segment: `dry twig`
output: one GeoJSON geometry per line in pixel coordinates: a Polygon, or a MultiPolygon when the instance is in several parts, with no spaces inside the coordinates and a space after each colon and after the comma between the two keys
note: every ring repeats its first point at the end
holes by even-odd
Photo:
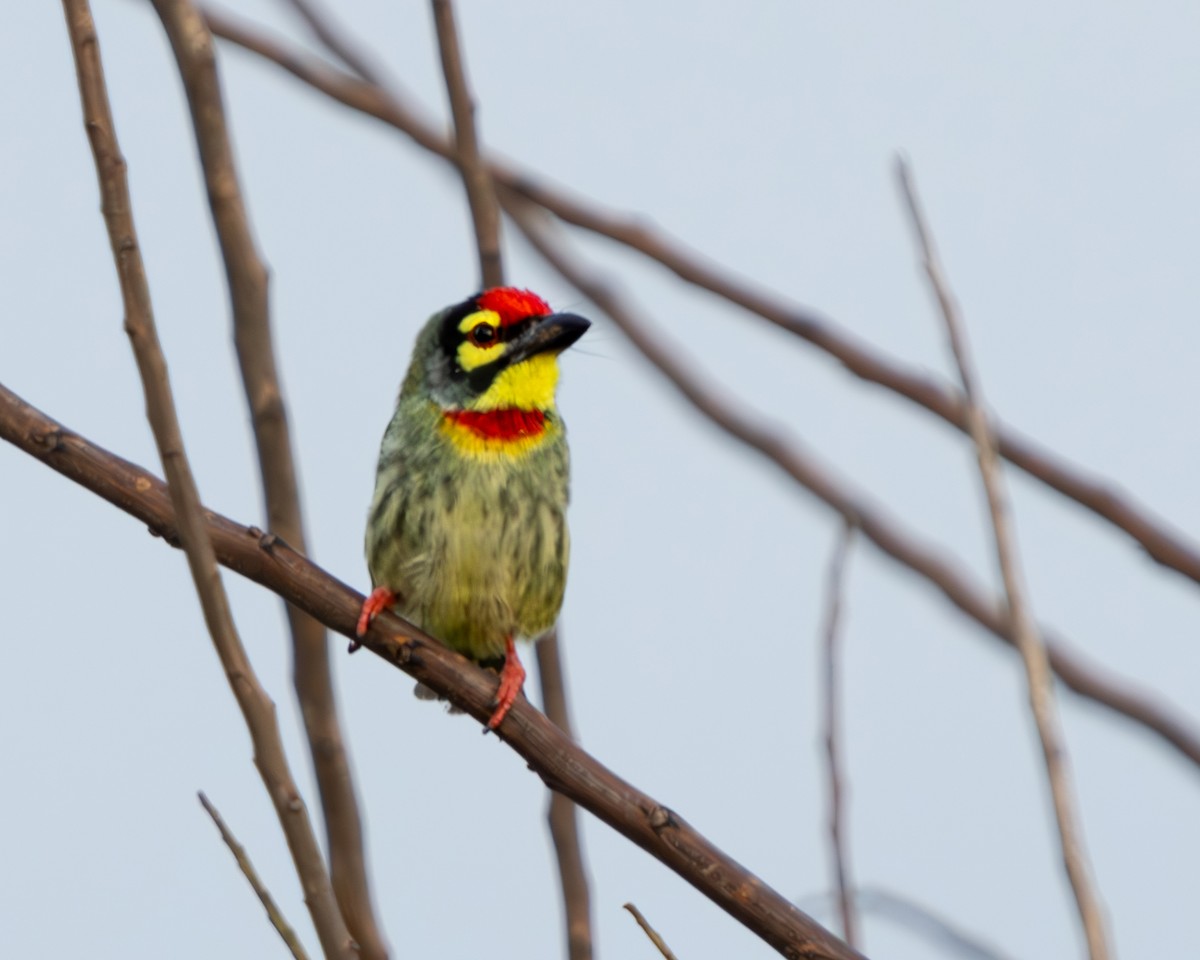
{"type": "Polygon", "coordinates": [[[329,18],[316,0],[287,0],[290,6],[297,11],[312,33],[326,49],[359,77],[369,83],[380,85],[384,83],[381,72],[369,62],[367,55],[353,44],[329,18]]]}
{"type": "Polygon", "coordinates": [[[1069,762],[1057,710],[1048,655],[1028,601],[1007,492],[998,461],[995,442],[987,422],[982,391],[969,349],[957,302],[952,295],[916,193],[911,171],[903,159],[897,163],[897,173],[919,244],[924,268],[942,313],[950,346],[967,397],[970,431],[977,448],[979,467],[991,518],[997,557],[1007,598],[1012,634],[1026,670],[1030,704],[1041,744],[1059,832],[1064,865],[1076,901],[1091,960],[1108,960],[1110,949],[1103,908],[1094,885],[1076,803],[1069,762]]]}
{"type": "MultiPolygon", "coordinates": [[[[858,887],[853,893],[857,908],[862,915],[872,915],[885,917],[921,935],[948,956],[963,960],[1014,960],[1007,954],[985,942],[977,935],[962,928],[915,900],[877,886],[873,887],[858,887]]],[[[834,897],[823,894],[804,898],[799,902],[800,908],[817,913],[835,912],[834,897]]]]}
{"type": "MultiPolygon", "coordinates": [[[[871,347],[830,320],[738,278],[635,216],[610,212],[539,179],[523,168],[485,157],[494,181],[525,196],[566,222],[635,249],[689,283],[713,293],[786,330],[833,357],[853,375],[904,397],[962,432],[968,434],[965,401],[959,390],[871,347]]],[[[1200,584],[1200,546],[1109,480],[1072,465],[1046,447],[997,420],[994,426],[1000,456],[1127,534],[1154,560],[1200,584]]],[[[403,132],[421,147],[453,163],[454,149],[438,129],[397,91],[365,83],[228,16],[208,10],[207,17],[214,34],[278,66],[335,101],[373,117],[403,132]]]]}
{"type": "Polygon", "coordinates": [[[169,500],[177,537],[186,554],[209,632],[247,724],[254,746],[255,760],[284,830],[312,917],[327,958],[358,956],[340,915],[311,823],[286,761],[273,704],[256,677],[234,625],[184,447],[165,362],[157,335],[148,285],[131,212],[125,162],[117,143],[100,58],[95,28],[87,0],[63,0],[81,92],[85,125],[94,155],[102,200],[102,209],[114,255],[125,311],[125,328],[131,340],[146,399],[147,414],[169,484],[169,500]]]}
{"type": "Polygon", "coordinates": [[[666,960],[676,960],[675,956],[663,939],[651,926],[635,905],[631,902],[623,904],[624,908],[632,915],[643,931],[666,960]]]}
{"type": "Polygon", "coordinates": [[[827,771],[829,791],[829,831],[830,849],[843,935],[848,944],[857,948],[860,942],[845,833],[843,763],[841,753],[840,683],[838,654],[844,573],[854,534],[853,524],[845,523],[837,541],[829,568],[823,650],[823,688],[825,693],[824,738],[828,764],[827,771]]]}
{"type": "MultiPolygon", "coordinates": [[[[499,734],[551,788],[568,796],[659,860],[784,956],[809,960],[852,960],[860,955],[714,846],[674,812],[628,784],[586,753],[526,700],[518,698],[499,734]]],[[[140,467],[123,460],[66,429],[0,385],[0,437],[143,522],[171,544],[178,545],[180,535],[165,484],[140,467]]],[[[353,638],[364,596],[327,574],[275,536],[233,522],[212,511],[204,511],[205,527],[219,562],[300,607],[336,632],[353,638]]],[[[495,674],[479,668],[393,614],[383,613],[375,622],[362,644],[484,724],[492,713],[496,684],[495,674]]]]}
{"type": "MultiPolygon", "coordinates": [[[[541,212],[509,192],[500,191],[502,205],[542,257],[584,296],[608,314],[638,350],[666,376],[693,406],[724,431],[774,463],[794,480],[860,530],[879,550],[933,584],[951,603],[1006,644],[1013,645],[1007,614],[991,595],[962,572],[964,568],[904,528],[900,522],[872,504],[802,447],[799,441],[765,417],[740,407],[712,388],[710,378],[695,372],[702,369],[679,344],[669,344],[633,309],[615,286],[575,262],[563,237],[551,235],[549,226],[534,215],[541,212]]],[[[1073,691],[1153,730],[1195,765],[1200,766],[1200,737],[1190,724],[1163,707],[1160,696],[1145,694],[1088,661],[1045,632],[1051,665],[1061,680],[1073,691]]]]}
{"type": "MultiPolygon", "coordinates": [[[[593,940],[589,880],[583,854],[575,803],[563,794],[550,790],[547,819],[559,869],[566,927],[568,960],[592,960],[593,940]]],[[[562,664],[559,628],[536,644],[543,709],[547,717],[571,740],[575,740],[567,704],[565,671],[562,664]]]]}
{"type": "Polygon", "coordinates": [[[455,140],[455,159],[462,176],[473,221],[483,289],[503,284],[503,270],[500,245],[500,215],[491,176],[481,159],[474,118],[475,106],[466,77],[451,0],[431,0],[444,76],[454,122],[455,140]]]}
{"type": "MultiPolygon", "coordinates": [[[[190,0],[153,0],[172,46],[187,95],[212,216],[224,262],[231,303],[237,354],[253,427],[270,530],[303,554],[307,552],[299,493],[285,402],[276,365],[268,301],[268,274],[256,248],[240,186],[228,131],[211,35],[190,0]]],[[[339,907],[365,959],[383,960],[388,954],[371,901],[361,817],[334,694],[326,633],[320,624],[292,606],[286,606],[294,655],[294,684],[304,723],[324,814],[332,880],[339,907]]]]}
{"type": "Polygon", "coordinates": [[[307,953],[295,932],[282,913],[269,891],[259,877],[245,849],[232,833],[215,807],[201,790],[198,795],[201,804],[219,830],[222,838],[234,856],[239,868],[264,906],[269,920],[287,946],[295,960],[308,960],[307,953]]]}

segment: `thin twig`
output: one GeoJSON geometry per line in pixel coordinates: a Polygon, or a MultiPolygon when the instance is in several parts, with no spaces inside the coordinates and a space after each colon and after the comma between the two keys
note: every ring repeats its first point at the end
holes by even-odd
{"type": "MultiPolygon", "coordinates": [[[[173,49],[187,96],[213,220],[223,259],[231,303],[236,350],[253,428],[270,531],[302,553],[307,550],[286,406],[276,364],[270,320],[267,272],[256,247],[241,189],[229,136],[211,34],[189,0],[153,0],[173,49]]],[[[293,677],[323,808],[333,887],[344,919],[366,960],[384,960],[388,953],[371,900],[361,817],[333,688],[326,632],[318,622],[290,605],[286,609],[293,644],[293,677]]]]}
{"type": "Polygon", "coordinates": [[[663,939],[651,926],[635,905],[630,902],[623,904],[625,910],[631,913],[635,920],[663,957],[667,960],[676,960],[675,956],[663,939]]]}
{"type": "Polygon", "coordinates": [[[454,122],[456,150],[455,157],[462,176],[472,216],[483,288],[497,287],[504,283],[500,244],[500,214],[490,173],[482,163],[475,126],[475,104],[471,95],[460,50],[460,43],[451,0],[431,0],[441,62],[454,122]]]}
{"type": "Polygon", "coordinates": [[[367,55],[350,41],[315,0],[285,0],[299,14],[315,37],[343,64],[365,81],[377,85],[384,85],[382,72],[370,62],[367,55]]]}
{"type": "MultiPolygon", "coordinates": [[[[880,887],[859,886],[853,893],[857,907],[862,915],[881,916],[920,934],[946,954],[961,960],[1014,960],[1007,954],[985,942],[979,935],[968,931],[915,900],[880,887]]],[[[822,894],[800,899],[798,906],[819,915],[827,912],[834,913],[836,896],[822,894]]]]}
{"type": "Polygon", "coordinates": [[[856,894],[857,903],[862,912],[888,916],[892,920],[924,933],[927,938],[961,960],[1009,960],[1008,956],[989,944],[984,943],[978,935],[970,933],[911,898],[877,887],[859,889],[856,894]]]}
{"type": "MultiPolygon", "coordinates": [[[[665,375],[695,408],[728,434],[768,459],[848,522],[854,523],[878,549],[937,588],[951,603],[1001,641],[1013,645],[1007,614],[995,597],[964,573],[965,567],[905,528],[900,521],[878,508],[804,448],[798,440],[768,418],[737,405],[711,386],[711,378],[695,372],[703,368],[679,343],[670,343],[641,317],[615,285],[582,267],[569,252],[569,243],[534,215],[541,211],[502,189],[499,195],[504,208],[541,256],[585,297],[610,316],[638,350],[665,375]]],[[[1200,767],[1200,738],[1193,726],[1163,707],[1161,696],[1134,689],[1128,682],[1091,663],[1057,639],[1048,643],[1052,665],[1061,680],[1077,693],[1155,731],[1193,763],[1200,767]]]]}
{"type": "Polygon", "coordinates": [[[268,918],[296,960],[308,960],[307,953],[295,932],[282,913],[269,891],[259,877],[245,849],[232,833],[218,811],[201,790],[198,795],[201,804],[216,825],[224,841],[232,853],[240,869],[265,908],[268,918]]]}
{"type": "MultiPolygon", "coordinates": [[[[719,850],[673,811],[633,787],[592,758],[524,698],[519,698],[497,733],[551,789],[564,793],[664,864],[787,958],[847,960],[861,956],[766,884],[719,850]]],[[[109,453],[41,413],[0,384],[0,437],[141,521],[170,544],[179,544],[179,533],[165,484],[144,469],[109,453]]],[[[204,511],[206,529],[219,562],[295,604],[345,637],[353,638],[364,597],[325,572],[277,538],[258,529],[237,524],[213,511],[204,511]]],[[[497,680],[494,673],[480,669],[392,613],[381,614],[363,640],[364,646],[483,723],[492,715],[497,680]]],[[[447,837],[446,843],[461,844],[461,837],[447,837]]]]}
{"type": "Polygon", "coordinates": [[[1106,960],[1111,954],[1103,907],[1096,891],[1075,798],[1069,759],[1058,715],[1049,658],[1028,601],[1007,491],[984,409],[984,397],[970,352],[958,305],[951,292],[918,199],[910,168],[902,158],[897,164],[897,173],[918,241],[925,270],[944,319],[950,346],[967,398],[969,427],[977,448],[979,467],[991,518],[997,557],[1007,599],[1012,632],[1026,670],[1029,700],[1041,744],[1060,837],[1063,862],[1076,902],[1091,960],[1106,960]]]}
{"type": "Polygon", "coordinates": [[[854,534],[854,525],[845,522],[836,544],[829,568],[823,650],[824,727],[829,791],[829,829],[830,849],[844,939],[856,949],[860,943],[846,839],[843,761],[841,754],[841,736],[839,656],[838,648],[845,569],[854,534]]]}
{"type": "MultiPolygon", "coordinates": [[[[593,953],[593,938],[589,882],[583,854],[575,803],[561,793],[550,791],[547,818],[559,870],[565,918],[568,960],[591,960],[593,953]]],[[[543,709],[547,717],[571,740],[575,740],[567,704],[565,671],[562,662],[558,628],[538,642],[536,648],[543,709]]]]}
{"type": "Polygon", "coordinates": [[[147,414],[169,484],[170,501],[209,632],[247,724],[254,745],[255,761],[286,835],[316,929],[328,958],[358,956],[334,900],[321,852],[283,751],[274,705],[256,677],[234,625],[184,447],[165,362],[157,334],[148,285],[132,216],[125,163],[117,142],[101,64],[95,28],[87,0],[63,0],[79,82],[85,124],[95,160],[102,200],[102,209],[115,260],[125,311],[125,328],[131,340],[145,395],[147,414]]]}
{"type": "MultiPolygon", "coordinates": [[[[659,263],[686,282],[707,290],[790,332],[837,360],[855,377],[884,388],[920,406],[962,432],[968,433],[964,398],[958,390],[870,346],[829,319],[735,276],[636,216],[606,211],[560,187],[553,187],[522,168],[485,157],[495,182],[525,195],[566,222],[626,245],[659,263]]],[[[1200,545],[1106,478],[1070,464],[1052,450],[998,420],[993,424],[1000,454],[1022,470],[1126,533],[1156,562],[1200,583],[1200,545]]],[[[214,34],[276,65],[332,99],[398,129],[423,148],[453,163],[453,146],[427,118],[394,88],[384,89],[363,82],[226,15],[210,11],[206,13],[214,34]]]]}

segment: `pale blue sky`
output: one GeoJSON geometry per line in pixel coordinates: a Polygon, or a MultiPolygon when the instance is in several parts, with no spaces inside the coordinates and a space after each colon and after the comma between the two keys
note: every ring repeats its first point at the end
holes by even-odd
{"type": "MultiPolygon", "coordinates": [[[[951,371],[890,173],[897,149],[911,157],[991,402],[1009,422],[1124,486],[1186,530],[1200,531],[1194,415],[1198,329],[1200,10],[1194,3],[806,4],[485,2],[462,0],[458,12],[487,144],[615,208],[641,211],[719,261],[833,317],[867,341],[933,371],[951,371]]],[[[7,953],[30,957],[271,957],[284,951],[194,797],[203,788],[226,816],[306,942],[316,944],[236,707],[205,635],[183,559],[132,521],[13,449],[0,446],[0,576],[7,654],[0,680],[0,924],[7,953]]],[[[560,401],[574,443],[573,562],[563,621],[577,728],[586,747],[787,895],[808,896],[829,886],[815,667],[825,568],[838,524],[822,506],[704,424],[602,318],[565,364],[560,401]]],[[[452,173],[377,123],[349,114],[235,50],[220,58],[248,205],[272,278],[274,318],[316,561],[365,588],[361,535],[379,441],[419,323],[476,286],[466,209],[452,173]]],[[[1021,959],[1081,956],[1017,661],[908,573],[859,543],[849,567],[845,661],[852,865],[862,883],[900,889],[1021,959]]],[[[557,882],[543,825],[544,790],[514,754],[465,720],[413,699],[407,679],[368,655],[348,660],[335,640],[338,687],[365,807],[376,898],[396,956],[520,958],[561,956],[557,882]]],[[[121,315],[60,7],[13,3],[0,18],[0,316],[5,317],[0,382],[96,442],[158,470],[121,315]]],[[[206,504],[248,523],[262,517],[220,270],[175,69],[149,4],[98,0],[95,13],[156,309],[194,469],[206,504]]],[[[973,457],[963,440],[780,332],[695,294],[661,271],[590,237],[579,246],[624,276],[636,298],[710,376],[780,422],[913,526],[997,584],[973,457]]],[[[1088,840],[1121,957],[1183,957],[1194,948],[1194,898],[1200,879],[1198,775],[1152,738],[1068,696],[1063,713],[1088,840]]],[[[1055,495],[1009,474],[1036,613],[1098,661],[1158,692],[1197,722],[1199,592],[1055,495]]],[[[635,901],[682,959],[775,954],[641,851],[584,815],[600,959],[656,956],[620,904],[635,901]]],[[[339,3],[345,21],[423,104],[445,112],[427,4],[339,3]]],[[[281,607],[274,597],[229,575],[238,627],[279,707],[292,761],[317,807],[291,693],[281,607]]],[[[579,313],[595,312],[510,235],[510,278],[579,313]]],[[[868,919],[866,953],[899,960],[937,955],[911,935],[868,919]]],[[[302,39],[283,5],[259,0],[242,11],[302,39]]]]}

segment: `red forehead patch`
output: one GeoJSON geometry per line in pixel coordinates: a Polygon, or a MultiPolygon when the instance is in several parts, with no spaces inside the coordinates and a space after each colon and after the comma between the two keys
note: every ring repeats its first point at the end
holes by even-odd
{"type": "Polygon", "coordinates": [[[492,311],[498,315],[502,327],[532,317],[548,316],[552,311],[547,303],[531,291],[508,287],[500,287],[487,290],[479,295],[476,302],[479,308],[492,311]]]}

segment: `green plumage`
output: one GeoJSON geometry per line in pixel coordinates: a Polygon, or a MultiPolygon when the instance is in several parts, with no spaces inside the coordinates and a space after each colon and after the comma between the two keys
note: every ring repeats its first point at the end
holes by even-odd
{"type": "Polygon", "coordinates": [[[366,532],[366,554],[373,585],[390,589],[397,595],[396,611],[452,648],[478,662],[500,664],[508,637],[534,639],[554,625],[563,601],[569,548],[565,514],[568,498],[568,451],[564,429],[555,409],[544,410],[545,433],[517,454],[464,451],[442,426],[444,412],[485,393],[446,357],[446,331],[454,319],[448,311],[432,317],[419,336],[395,412],[382,440],[374,495],[366,532]]]}

